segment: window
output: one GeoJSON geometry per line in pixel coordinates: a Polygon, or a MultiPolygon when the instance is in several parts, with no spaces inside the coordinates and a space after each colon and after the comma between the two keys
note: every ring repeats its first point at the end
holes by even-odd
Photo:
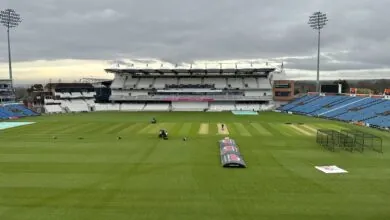
{"type": "Polygon", "coordinates": [[[290,84],[275,84],[275,86],[273,87],[278,88],[290,88],[290,84]]]}
{"type": "Polygon", "coordinates": [[[281,92],[277,91],[279,92],[275,92],[275,96],[280,97],[286,97],[290,96],[291,92],[281,92]]]}

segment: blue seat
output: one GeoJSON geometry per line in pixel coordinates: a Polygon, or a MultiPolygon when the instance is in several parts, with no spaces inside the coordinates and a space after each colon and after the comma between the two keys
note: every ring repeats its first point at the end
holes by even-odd
{"type": "Polygon", "coordinates": [[[334,96],[333,96],[305,96],[286,105],[280,108],[297,113],[313,116],[317,116],[345,121],[356,121],[368,123],[368,124],[377,126],[390,128],[390,115],[384,115],[384,113],[390,111],[390,100],[379,99],[375,98],[367,97],[334,96]]]}

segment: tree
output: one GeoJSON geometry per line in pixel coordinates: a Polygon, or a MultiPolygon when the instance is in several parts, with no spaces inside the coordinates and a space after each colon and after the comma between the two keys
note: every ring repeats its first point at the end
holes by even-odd
{"type": "Polygon", "coordinates": [[[27,90],[28,94],[30,94],[34,92],[43,91],[44,91],[43,85],[41,84],[35,84],[33,85],[29,88],[27,90]]]}
{"type": "Polygon", "coordinates": [[[15,90],[15,95],[17,100],[22,100],[26,98],[28,96],[27,89],[20,87],[16,87],[15,90]]]}

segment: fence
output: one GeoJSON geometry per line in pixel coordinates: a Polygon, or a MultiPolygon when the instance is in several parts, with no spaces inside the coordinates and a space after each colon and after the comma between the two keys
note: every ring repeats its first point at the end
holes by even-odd
{"type": "Polygon", "coordinates": [[[356,151],[363,152],[366,148],[371,149],[378,152],[383,153],[382,142],[382,138],[362,131],[356,130],[345,130],[337,131],[333,130],[319,129],[317,132],[316,142],[320,145],[329,150],[334,151],[338,148],[343,149],[349,151],[356,151]]]}

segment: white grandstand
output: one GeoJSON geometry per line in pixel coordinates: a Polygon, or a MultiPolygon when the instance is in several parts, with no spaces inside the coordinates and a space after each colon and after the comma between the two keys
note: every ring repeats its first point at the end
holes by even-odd
{"type": "Polygon", "coordinates": [[[272,75],[276,68],[270,66],[257,64],[212,64],[179,66],[168,65],[164,66],[162,65],[157,68],[147,65],[117,65],[107,69],[106,72],[116,74],[111,85],[111,92],[110,101],[118,104],[100,104],[95,106],[96,111],[101,110],[130,111],[225,111],[240,110],[263,111],[272,109],[273,104],[272,79],[272,75]]]}
{"type": "Polygon", "coordinates": [[[46,85],[46,91],[50,92],[51,95],[44,95],[44,113],[54,113],[77,112],[88,112],[94,109],[95,103],[95,97],[96,93],[94,87],[89,83],[50,83],[46,85]]]}

